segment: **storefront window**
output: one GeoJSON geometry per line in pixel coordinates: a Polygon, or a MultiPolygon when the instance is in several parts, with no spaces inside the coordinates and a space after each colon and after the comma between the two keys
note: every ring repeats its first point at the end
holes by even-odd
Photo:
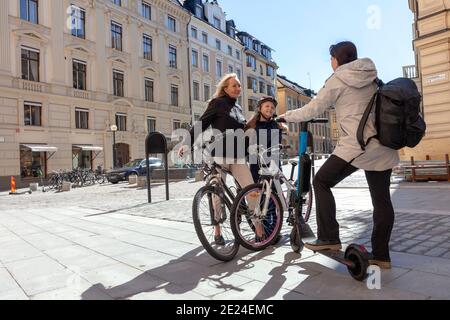
{"type": "Polygon", "coordinates": [[[92,169],[92,151],[86,151],[79,148],[72,147],[72,168],[75,169],[79,169],[77,168],[84,169],[92,169]]]}
{"type": "Polygon", "coordinates": [[[45,175],[45,170],[46,152],[34,152],[29,149],[30,148],[20,147],[20,158],[21,178],[34,178],[41,177],[41,175],[45,175]]]}

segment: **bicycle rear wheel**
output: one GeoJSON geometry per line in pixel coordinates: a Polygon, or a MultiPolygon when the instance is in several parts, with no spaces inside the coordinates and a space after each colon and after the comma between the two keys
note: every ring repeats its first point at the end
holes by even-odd
{"type": "Polygon", "coordinates": [[[282,226],[283,216],[283,208],[280,199],[275,193],[271,192],[270,195],[268,208],[266,214],[255,214],[255,211],[259,212],[263,212],[264,203],[266,198],[262,184],[253,184],[248,186],[238,193],[231,209],[231,225],[233,233],[239,243],[246,248],[253,251],[259,251],[264,249],[271,245],[275,238],[280,232],[282,226]],[[252,194],[259,194],[259,203],[257,203],[258,210],[249,211],[248,200],[252,198],[252,194]]]}
{"type": "Polygon", "coordinates": [[[194,198],[192,211],[193,217],[193,221],[196,232],[199,239],[206,251],[214,258],[221,261],[228,261],[232,260],[239,250],[239,245],[236,241],[231,230],[230,221],[230,214],[231,204],[227,198],[220,195],[217,187],[211,186],[203,186],[197,193],[194,198]],[[216,225],[220,225],[221,234],[225,241],[224,245],[217,245],[214,238],[216,225]],[[214,201],[222,204],[218,210],[214,210],[214,201]]]}

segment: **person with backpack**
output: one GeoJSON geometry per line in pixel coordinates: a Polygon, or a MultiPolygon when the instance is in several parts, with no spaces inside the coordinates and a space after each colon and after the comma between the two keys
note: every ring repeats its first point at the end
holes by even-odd
{"type": "Polygon", "coordinates": [[[339,225],[336,219],[336,205],[331,189],[344,179],[359,169],[364,170],[369,188],[373,206],[372,256],[369,263],[387,269],[391,268],[391,260],[389,250],[389,243],[394,222],[394,211],[390,195],[390,181],[392,170],[399,162],[398,151],[380,144],[376,136],[377,132],[375,121],[375,113],[371,112],[363,129],[364,146],[360,145],[357,136],[358,127],[368,106],[378,89],[377,81],[377,71],[374,63],[368,58],[358,59],[356,46],[351,42],[341,42],[330,47],[331,65],[334,72],[317,95],[308,105],[279,116],[289,122],[302,122],[310,120],[323,113],[330,107],[334,107],[340,135],[337,145],[333,153],[316,174],[313,183],[316,201],[317,228],[318,232],[316,240],[305,243],[305,247],[314,251],[327,250],[341,250],[341,244],[339,234],[339,225]]]}

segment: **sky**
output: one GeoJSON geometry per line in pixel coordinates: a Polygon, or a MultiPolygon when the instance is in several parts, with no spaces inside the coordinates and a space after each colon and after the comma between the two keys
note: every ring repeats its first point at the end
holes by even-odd
{"type": "Polygon", "coordinates": [[[409,9],[407,0],[282,0],[275,1],[262,0],[217,0],[227,15],[227,20],[231,19],[235,21],[238,30],[249,33],[273,49],[273,58],[279,67],[278,73],[303,86],[318,91],[332,72],[330,64],[329,46],[341,41],[350,40],[356,44],[360,58],[369,57],[375,62],[381,79],[386,82],[402,75],[402,66],[415,64],[412,43],[412,32],[413,14],[409,9]]]}

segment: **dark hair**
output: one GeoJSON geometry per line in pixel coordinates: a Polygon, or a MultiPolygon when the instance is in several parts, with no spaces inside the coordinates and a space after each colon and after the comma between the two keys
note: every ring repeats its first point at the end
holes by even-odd
{"type": "Polygon", "coordinates": [[[338,62],[339,66],[349,63],[358,59],[357,49],[356,47],[352,42],[348,41],[344,41],[336,44],[335,45],[331,45],[329,50],[332,57],[336,58],[337,62],[338,62]]]}

